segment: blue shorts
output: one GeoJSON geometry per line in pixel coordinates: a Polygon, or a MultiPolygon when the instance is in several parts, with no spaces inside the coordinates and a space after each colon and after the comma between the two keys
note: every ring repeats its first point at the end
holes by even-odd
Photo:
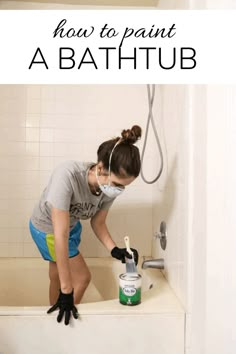
{"type": "MultiPolygon", "coordinates": [[[[41,254],[44,259],[49,261],[56,262],[56,258],[54,244],[54,235],[52,234],[43,232],[35,228],[31,221],[30,220],[29,226],[32,237],[38,248],[41,254]]],[[[79,253],[78,247],[79,245],[81,240],[80,235],[81,235],[82,227],[80,222],[78,222],[70,232],[68,242],[69,254],[69,258],[76,257],[79,253]]]]}

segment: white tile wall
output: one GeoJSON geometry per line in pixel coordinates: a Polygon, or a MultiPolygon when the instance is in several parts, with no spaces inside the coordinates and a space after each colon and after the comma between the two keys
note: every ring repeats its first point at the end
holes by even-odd
{"type": "MultiPolygon", "coordinates": [[[[39,197],[47,182],[54,167],[62,161],[69,159],[96,161],[96,153],[98,145],[105,140],[120,134],[122,129],[129,128],[134,124],[139,124],[144,128],[147,115],[147,100],[146,86],[141,85],[79,86],[20,86],[2,85],[0,89],[0,240],[1,256],[39,256],[29,234],[28,227],[28,221],[35,203],[39,197]]],[[[137,247],[142,255],[150,255],[151,251],[152,223],[152,187],[144,184],[139,177],[117,201],[110,212],[108,222],[112,235],[119,245],[123,247],[123,237],[127,234],[131,236],[132,245],[137,247]]],[[[83,241],[81,248],[82,253],[86,256],[108,256],[107,251],[97,242],[90,229],[89,223],[85,223],[83,241]]],[[[150,137],[145,160],[146,171],[151,173],[153,169],[152,156],[152,137],[150,137]]],[[[143,141],[140,141],[139,145],[141,149],[143,141]]]]}
{"type": "Polygon", "coordinates": [[[192,97],[191,101],[192,107],[192,128],[190,134],[190,138],[192,142],[192,156],[191,160],[190,191],[192,198],[189,210],[189,227],[188,250],[188,293],[186,307],[187,312],[186,321],[186,346],[191,354],[205,354],[205,311],[206,283],[204,277],[206,273],[206,248],[207,232],[206,228],[207,216],[207,186],[206,181],[207,175],[206,171],[207,163],[207,86],[196,85],[190,88],[192,97]]]}
{"type": "Polygon", "coordinates": [[[188,292],[188,220],[189,216],[188,212],[189,200],[188,201],[189,175],[189,87],[178,85],[160,86],[156,99],[156,113],[159,128],[160,138],[162,145],[164,157],[164,167],[163,172],[159,180],[153,186],[153,233],[159,230],[160,221],[164,220],[167,224],[168,240],[166,251],[161,250],[159,240],[153,239],[153,257],[158,258],[163,257],[165,260],[165,275],[177,295],[183,304],[186,305],[188,292]]]}

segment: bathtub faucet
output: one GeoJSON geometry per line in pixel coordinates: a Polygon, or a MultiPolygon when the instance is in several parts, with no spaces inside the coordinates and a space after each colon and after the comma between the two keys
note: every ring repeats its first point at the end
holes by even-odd
{"type": "Polygon", "coordinates": [[[142,264],[142,269],[151,268],[160,269],[164,269],[164,259],[162,258],[158,259],[154,259],[148,260],[144,260],[142,264]]]}

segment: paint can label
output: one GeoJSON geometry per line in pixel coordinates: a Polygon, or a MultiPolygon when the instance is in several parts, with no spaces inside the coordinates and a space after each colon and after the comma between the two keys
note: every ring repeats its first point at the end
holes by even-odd
{"type": "Polygon", "coordinates": [[[137,305],[141,303],[141,275],[137,274],[132,275],[128,273],[125,273],[120,275],[119,280],[119,300],[121,304],[128,305],[137,305]]]}

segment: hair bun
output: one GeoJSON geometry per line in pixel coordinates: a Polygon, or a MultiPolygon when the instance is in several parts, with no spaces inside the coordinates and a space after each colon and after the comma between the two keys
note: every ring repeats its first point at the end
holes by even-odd
{"type": "Polygon", "coordinates": [[[123,130],[121,134],[122,137],[124,142],[126,142],[130,144],[134,144],[137,140],[141,138],[142,131],[140,127],[138,125],[134,125],[131,129],[123,130]]]}

